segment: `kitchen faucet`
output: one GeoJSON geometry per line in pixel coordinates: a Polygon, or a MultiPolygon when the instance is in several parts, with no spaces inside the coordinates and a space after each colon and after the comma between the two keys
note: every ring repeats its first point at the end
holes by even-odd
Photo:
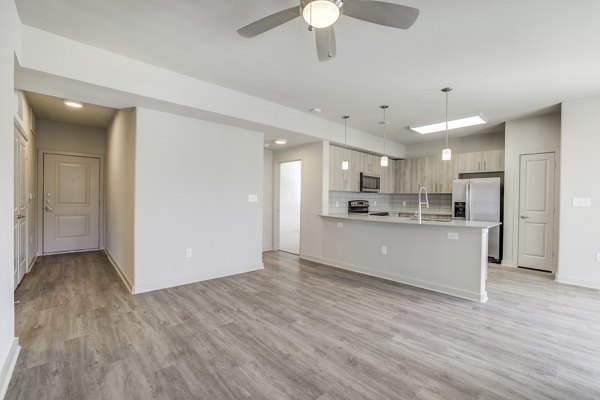
{"type": "Polygon", "coordinates": [[[422,205],[426,205],[428,210],[430,207],[429,208],[428,194],[427,190],[424,186],[420,188],[418,195],[418,209],[417,214],[419,223],[423,222],[422,221],[422,205]],[[424,191],[425,196],[425,200],[423,203],[421,200],[421,196],[424,191]]]}

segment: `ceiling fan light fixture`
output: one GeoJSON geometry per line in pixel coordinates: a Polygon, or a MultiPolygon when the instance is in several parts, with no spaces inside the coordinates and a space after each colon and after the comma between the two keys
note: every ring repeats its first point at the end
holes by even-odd
{"type": "Polygon", "coordinates": [[[304,6],[302,13],[303,19],[311,26],[315,28],[325,28],[334,24],[340,16],[340,9],[335,3],[329,0],[313,0],[304,6]]]}

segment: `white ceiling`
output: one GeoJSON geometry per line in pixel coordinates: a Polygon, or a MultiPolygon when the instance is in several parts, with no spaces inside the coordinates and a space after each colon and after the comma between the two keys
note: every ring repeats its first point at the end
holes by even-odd
{"type": "Polygon", "coordinates": [[[499,1],[463,0],[389,0],[421,9],[420,17],[411,29],[404,31],[375,25],[342,16],[336,24],[337,58],[322,64],[317,61],[313,34],[308,31],[300,18],[252,39],[241,38],[235,30],[266,15],[297,4],[295,0],[171,0],[55,0],[16,0],[23,23],[69,38],[307,112],[314,106],[324,109],[319,117],[337,121],[342,114],[350,114],[349,126],[375,134],[381,134],[379,104],[390,104],[388,136],[401,143],[408,144],[440,139],[441,133],[423,136],[405,129],[410,125],[441,121],[444,117],[444,98],[439,89],[448,85],[455,89],[450,96],[450,118],[481,112],[491,123],[481,129],[469,128],[452,132],[455,137],[499,129],[504,121],[537,112],[565,100],[600,94],[600,52],[596,51],[600,30],[600,0],[509,0],[499,1]]]}
{"type": "Polygon", "coordinates": [[[115,109],[87,103],[83,103],[83,107],[79,109],[68,107],[64,104],[64,99],[46,95],[30,92],[26,92],[26,96],[29,103],[34,112],[36,118],[78,125],[103,128],[108,127],[116,111],[115,109]]]}

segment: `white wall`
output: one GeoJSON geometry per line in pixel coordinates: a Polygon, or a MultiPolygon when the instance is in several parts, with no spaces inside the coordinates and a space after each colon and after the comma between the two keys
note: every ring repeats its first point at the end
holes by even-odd
{"type": "Polygon", "coordinates": [[[557,281],[596,288],[600,288],[600,264],[595,262],[596,253],[600,251],[600,176],[598,172],[598,149],[600,149],[600,96],[562,103],[561,170],[561,220],[559,262],[557,281]],[[584,197],[591,198],[591,208],[573,208],[572,203],[573,197],[584,197]]]}
{"type": "Polygon", "coordinates": [[[263,179],[263,251],[268,251],[273,250],[273,151],[265,149],[264,152],[263,179]]]}
{"type": "MultiPolygon", "coordinates": [[[[325,141],[321,141],[274,152],[275,174],[275,186],[274,191],[275,195],[274,208],[277,209],[279,187],[278,182],[279,166],[280,162],[302,160],[301,226],[300,253],[301,257],[315,258],[321,256],[323,223],[319,215],[327,211],[328,205],[329,184],[328,180],[329,156],[329,143],[325,141]]],[[[278,220],[273,224],[278,226],[278,220]]]]}
{"type": "Polygon", "coordinates": [[[143,108],[138,108],[136,125],[135,232],[135,293],[255,270],[262,267],[262,254],[263,134],[143,108]],[[258,195],[258,202],[252,204],[248,200],[249,193],[258,195]],[[186,248],[193,249],[193,258],[186,258],[186,248]]]}
{"type": "MultiPolygon", "coordinates": [[[[560,157],[561,117],[559,113],[550,115],[521,119],[507,122],[505,129],[505,175],[504,216],[503,265],[517,267],[518,253],[519,186],[520,156],[524,154],[551,152],[556,152],[556,159],[559,164],[560,157]]],[[[559,202],[558,195],[560,188],[560,176],[557,172],[555,188],[556,192],[557,214],[555,220],[555,249],[558,249],[558,233],[559,229],[558,220],[559,202]]],[[[556,266],[556,257],[553,265],[556,266]]]]}
{"type": "Polygon", "coordinates": [[[15,112],[14,91],[14,66],[15,54],[20,57],[20,23],[14,1],[0,1],[0,189],[0,320],[0,398],[3,397],[18,351],[18,342],[14,336],[14,313],[13,272],[14,239],[13,235],[14,167],[13,145],[14,131],[13,117],[15,112]]]}
{"type": "Polygon", "coordinates": [[[134,274],[134,210],[135,158],[135,122],[136,116],[134,110],[119,110],[113,119],[107,133],[107,154],[105,162],[105,213],[106,217],[105,234],[105,249],[112,261],[118,269],[121,276],[130,290],[133,290],[134,274]]]}
{"type": "MultiPolygon", "coordinates": [[[[140,106],[262,132],[278,133],[282,131],[307,135],[320,140],[330,140],[342,144],[344,136],[343,124],[331,122],[307,113],[274,103],[135,60],[31,27],[23,26],[23,65],[27,70],[18,71],[28,78],[19,82],[22,89],[68,98],[76,98],[86,102],[120,108],[140,106]]],[[[348,139],[351,145],[370,151],[381,152],[381,138],[352,128],[348,128],[348,139]]],[[[391,141],[387,147],[388,154],[393,157],[405,157],[405,146],[391,141]]]]}
{"type": "Polygon", "coordinates": [[[89,127],[46,120],[38,120],[37,126],[38,140],[38,148],[42,150],[50,150],[80,153],[106,155],[106,130],[102,128],[89,127]]]}
{"type": "MultiPolygon", "coordinates": [[[[484,151],[491,150],[500,150],[505,148],[505,140],[504,131],[491,133],[454,138],[450,133],[449,145],[452,150],[453,155],[463,153],[484,151]]],[[[445,145],[445,139],[436,141],[409,145],[406,146],[406,154],[407,158],[430,156],[440,154],[445,145]]]]}

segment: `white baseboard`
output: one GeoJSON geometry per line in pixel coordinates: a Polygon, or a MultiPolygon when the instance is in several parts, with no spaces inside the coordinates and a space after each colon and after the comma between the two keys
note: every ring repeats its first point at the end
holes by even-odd
{"type": "Polygon", "coordinates": [[[6,359],[3,364],[0,370],[0,399],[3,399],[5,395],[17,361],[20,352],[19,339],[15,337],[12,344],[6,359]]]}
{"type": "Polygon", "coordinates": [[[566,284],[583,287],[595,289],[600,289],[600,282],[586,280],[574,277],[564,276],[557,274],[555,277],[555,281],[559,283],[566,284]]]}
{"type": "Polygon", "coordinates": [[[110,250],[104,249],[104,251],[108,259],[114,268],[127,289],[130,293],[133,293],[133,285],[129,280],[121,268],[118,264],[114,259],[109,251],[110,250]]]}
{"type": "Polygon", "coordinates": [[[255,271],[263,269],[264,265],[262,264],[255,266],[232,268],[227,270],[208,272],[207,273],[157,282],[134,286],[132,293],[137,294],[184,285],[208,280],[255,271]]]}
{"type": "Polygon", "coordinates": [[[469,300],[483,303],[488,300],[486,291],[481,294],[477,293],[424,281],[414,278],[408,277],[401,275],[388,273],[346,263],[340,263],[336,261],[304,254],[300,257],[304,259],[333,267],[348,270],[359,273],[384,279],[417,287],[424,289],[442,293],[469,300]]]}

